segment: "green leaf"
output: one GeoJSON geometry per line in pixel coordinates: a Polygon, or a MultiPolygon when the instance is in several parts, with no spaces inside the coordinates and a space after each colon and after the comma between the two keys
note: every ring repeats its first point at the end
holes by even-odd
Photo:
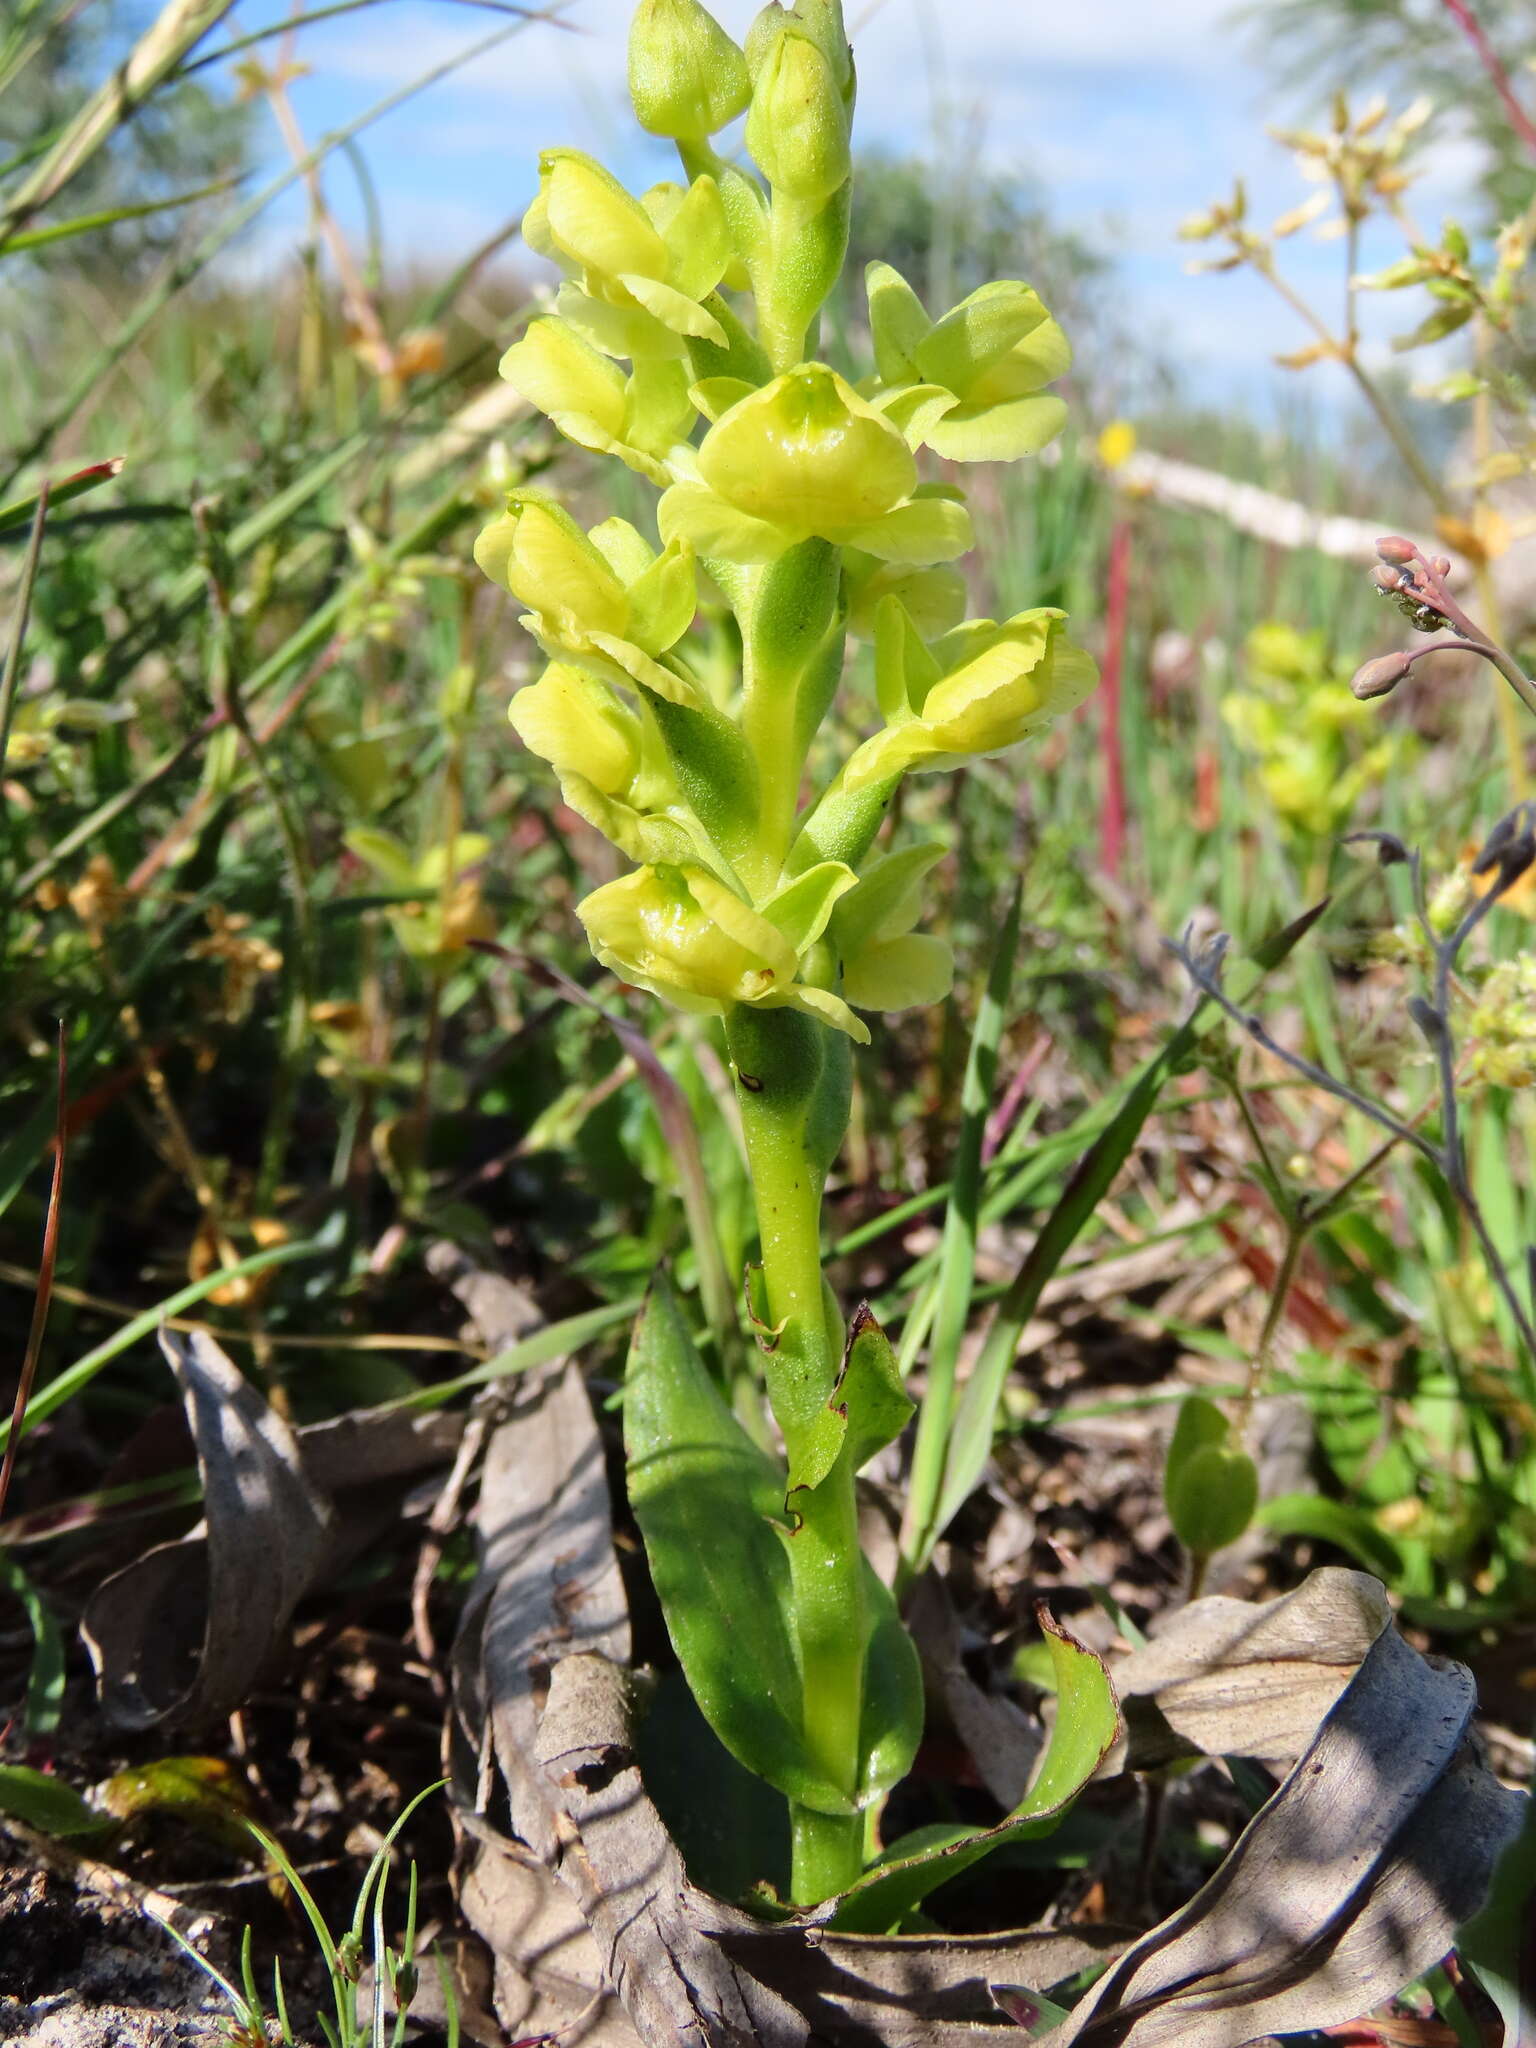
{"type": "Polygon", "coordinates": [[[884,1862],[843,1896],[831,1917],[831,1925],[845,1931],[875,1933],[890,1931],[937,1889],[1010,1841],[1050,1832],[1107,1755],[1119,1732],[1119,1714],[1107,1672],[1101,1660],[1064,1630],[1042,1605],[1036,1613],[1049,1642],[1056,1676],[1057,1717],[1044,1762],[1031,1788],[1007,1819],[993,1829],[949,1834],[884,1862]]]}
{"type": "Polygon", "coordinates": [[[789,1471],[790,1512],[796,1491],[821,1485],[843,1454],[851,1459],[855,1473],[899,1434],[915,1411],[903,1385],[890,1342],[866,1303],[860,1305],[853,1318],[839,1374],[827,1404],[803,1435],[789,1471]]]}
{"type": "Polygon", "coordinates": [[[122,1823],[146,1813],[167,1813],[206,1839],[241,1853],[249,1848],[250,1793],[227,1759],[200,1755],[162,1757],[118,1772],[100,1789],[105,1811],[122,1823]]]}
{"type": "Polygon", "coordinates": [[[22,1765],[0,1765],[0,1811],[51,1838],[107,1833],[115,1824],[110,1817],[97,1812],[69,1784],[42,1772],[22,1765]]]}
{"type": "Polygon", "coordinates": [[[1181,1404],[1167,1458],[1164,1477],[1165,1504],[1178,1539],[1194,1556],[1207,1557],[1238,1539],[1250,1524],[1257,1501],[1258,1473],[1250,1456],[1229,1446],[1230,1427],[1227,1418],[1209,1399],[1192,1393],[1181,1404]]]}
{"type": "Polygon", "coordinates": [[[792,1799],[836,1812],[844,1798],[807,1760],[802,1739],[802,1692],[790,1617],[790,1567],[781,1525],[786,1478],[781,1467],[752,1441],[727,1406],[698,1354],[669,1284],[659,1279],[636,1327],[626,1374],[624,1416],[629,1493],[672,1644],[704,1716],[732,1756],[792,1799]]]}
{"type": "Polygon", "coordinates": [[[916,1647],[904,1625],[892,1593],[866,1560],[863,1569],[864,1598],[870,1624],[860,1725],[859,1807],[866,1807],[907,1774],[921,1739],[924,1715],[924,1696],[921,1666],[916,1647]]]}
{"type": "Polygon", "coordinates": [[[1331,1543],[1390,1584],[1400,1583],[1404,1568],[1403,1548],[1362,1508],[1315,1493],[1297,1492],[1272,1498],[1260,1504],[1254,1517],[1258,1525],[1278,1535],[1301,1536],[1331,1543]]]}
{"type": "Polygon", "coordinates": [[[1176,1536],[1195,1557],[1209,1557],[1239,1539],[1249,1526],[1257,1503],[1258,1473],[1252,1458],[1244,1451],[1203,1443],[1188,1454],[1177,1472],[1165,1478],[1165,1501],[1176,1536]]]}
{"type": "Polygon", "coordinates": [[[943,1527],[942,1502],[953,1451],[955,1427],[965,1416],[964,1399],[957,1410],[955,1392],[959,1359],[973,1297],[985,1132],[994,1097],[999,1046],[1007,1017],[1018,948],[1022,901],[1022,881],[1012,888],[993,949],[985,992],[977,1013],[962,1088],[962,1120],[955,1153],[952,1190],[945,1211],[927,1384],[916,1440],[902,1547],[904,1571],[913,1576],[925,1567],[943,1527]]]}
{"type": "Polygon", "coordinates": [[[416,892],[420,885],[415,862],[406,848],[394,835],[377,828],[359,827],[344,834],[344,845],[386,882],[403,891],[416,892]]]}

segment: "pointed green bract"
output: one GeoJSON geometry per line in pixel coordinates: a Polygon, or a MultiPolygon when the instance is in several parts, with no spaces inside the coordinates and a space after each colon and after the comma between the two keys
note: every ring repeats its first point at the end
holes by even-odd
{"type": "Polygon", "coordinates": [[[789,1471],[787,1506],[796,1513],[796,1495],[820,1486],[842,1458],[855,1474],[878,1452],[898,1436],[916,1410],[901,1381],[889,1340],[867,1307],[862,1305],[853,1318],[841,1372],[823,1410],[800,1441],[789,1471]]]}

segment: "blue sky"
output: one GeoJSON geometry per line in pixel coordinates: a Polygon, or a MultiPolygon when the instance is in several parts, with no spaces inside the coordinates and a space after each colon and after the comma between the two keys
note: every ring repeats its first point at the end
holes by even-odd
{"type": "MultiPolygon", "coordinates": [[[[860,66],[858,139],[897,150],[930,151],[943,123],[999,170],[1020,172],[1043,197],[1055,218],[1082,231],[1114,257],[1122,323],[1145,332],[1199,384],[1253,396],[1279,379],[1269,357],[1307,339],[1293,318],[1251,277],[1186,275],[1191,248],[1175,239],[1179,221],[1246,178],[1256,219],[1267,221],[1308,195],[1287,154],[1265,135],[1264,123],[1305,111],[1278,105],[1254,56],[1254,39],[1231,21],[1231,0],[844,0],[860,66]]],[[[669,151],[637,135],[624,93],[624,42],[630,0],[570,0],[562,27],[538,22],[381,121],[362,142],[381,195],[391,254],[453,262],[521,208],[535,187],[537,149],[557,141],[592,151],[636,186],[676,172],[669,151]]],[[[311,70],[293,92],[310,139],[497,26],[495,15],[428,0],[395,0],[302,32],[298,54],[311,70]]],[[[1418,208],[1430,224],[1461,200],[1472,163],[1467,147],[1443,136],[1431,146],[1418,208]]],[[[1301,285],[1336,303],[1341,269],[1339,246],[1300,235],[1287,245],[1288,266],[1301,285]]],[[[245,256],[258,267],[280,260],[303,216],[297,201],[275,210],[245,256]]],[[[327,171],[327,189],[344,220],[358,220],[354,180],[339,161],[327,171]]],[[[1383,299],[1374,322],[1381,336],[1411,324],[1411,305],[1383,299]]],[[[755,11],[754,0],[719,0],[716,13],[739,36],[755,11]]],[[[1399,253],[1390,238],[1363,253],[1368,266],[1399,253]]],[[[271,18],[264,8],[241,10],[247,29],[271,18]]]]}

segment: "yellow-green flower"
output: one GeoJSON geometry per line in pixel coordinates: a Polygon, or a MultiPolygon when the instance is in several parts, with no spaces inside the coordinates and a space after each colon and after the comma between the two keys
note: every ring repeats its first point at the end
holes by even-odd
{"type": "Polygon", "coordinates": [[[693,555],[685,541],[670,542],[659,556],[629,522],[613,517],[586,534],[558,502],[535,490],[509,494],[507,512],[482,530],[475,547],[476,563],[495,582],[530,607],[524,622],[554,659],[570,654],[605,672],[636,678],[667,697],[687,697],[686,685],[654,658],[673,646],[691,625],[697,602],[693,555]]]}
{"type": "Polygon", "coordinates": [[[1221,703],[1222,717],[1240,748],[1251,758],[1253,777],[1287,832],[1324,838],[1340,828],[1370,785],[1377,784],[1396,756],[1402,739],[1397,733],[1380,734],[1371,745],[1355,753],[1349,735],[1358,728],[1381,732],[1371,704],[1359,700],[1329,660],[1322,636],[1272,622],[1256,627],[1247,638],[1245,652],[1250,688],[1229,692],[1221,703]]]}
{"type": "Polygon", "coordinates": [[[1093,659],[1064,638],[1064,612],[1048,607],[1023,612],[1000,624],[989,620],[971,620],[926,647],[897,600],[887,597],[879,608],[876,626],[877,686],[888,726],[856,750],[834,787],[848,795],[912,770],[943,769],[967,759],[996,753],[1046,729],[1055,718],[1083,701],[1098,681],[1093,659]]]}
{"type": "Polygon", "coordinates": [[[931,321],[910,286],[891,265],[875,261],[866,273],[871,323],[880,387],[876,403],[900,427],[913,447],[925,444],[946,459],[963,462],[1012,460],[1037,452],[1058,433],[1066,418],[1065,402],[1044,388],[1065,373],[1072,361],[1069,343],[1035,291],[1019,281],[999,281],[982,286],[938,322],[931,321]]]}
{"type": "Polygon", "coordinates": [[[667,541],[688,540],[700,554],[746,563],[771,560],[812,535],[859,549],[884,561],[927,564],[951,560],[969,549],[973,536],[968,512],[952,493],[920,487],[913,455],[901,433],[832,369],[807,362],[742,398],[721,414],[697,451],[697,479],[678,482],[661,498],[660,530],[667,541]]]}
{"type": "Polygon", "coordinates": [[[833,913],[831,932],[841,963],[844,996],[855,1008],[886,1012],[928,1006],[945,1000],[953,983],[954,957],[946,941],[914,930],[922,912],[926,876],[947,850],[941,845],[927,843],[875,860],[855,887],[840,899],[833,913]]]}
{"type": "Polygon", "coordinates": [[[725,331],[703,304],[730,268],[732,251],[718,189],[710,176],[699,177],[686,189],[671,183],[658,184],[638,200],[594,160],[572,149],[551,149],[541,155],[541,189],[524,216],[523,233],[530,248],[558,264],[570,281],[557,296],[558,311],[601,353],[635,359],[684,357],[688,337],[726,345],[725,331]]]}
{"type": "Polygon", "coordinates": [[[628,73],[631,98],[641,125],[651,133],[685,141],[700,142],[726,125],[747,106],[752,91],[744,55],[698,0],[640,0],[631,23],[628,51],[628,73]]]}
{"type": "Polygon", "coordinates": [[[669,359],[642,359],[627,377],[613,360],[586,342],[568,320],[548,315],[533,319],[522,337],[501,359],[500,374],[529,402],[546,414],[564,437],[594,452],[614,454],[628,466],[661,486],[669,482],[668,452],[690,433],[695,416],[685,364],[669,359]]]}
{"type": "Polygon", "coordinates": [[[557,660],[534,682],[517,691],[509,708],[509,721],[525,745],[554,768],[565,804],[636,861],[694,862],[709,857],[708,844],[682,797],[652,723],[620,699],[610,685],[585,669],[557,660]]]}
{"type": "Polygon", "coordinates": [[[517,691],[508,710],[509,721],[526,746],[550,764],[562,781],[576,772],[605,795],[629,795],[641,762],[643,733],[639,717],[623,705],[604,682],[570,664],[551,663],[537,681],[517,691]]]}
{"type": "Polygon", "coordinates": [[[724,1015],[737,1003],[763,1008],[792,1007],[806,1012],[866,1044],[869,1031],[838,995],[801,979],[803,957],[822,936],[837,898],[855,885],[851,870],[829,861],[803,875],[757,910],[706,869],[691,865],[650,864],[597,889],[577,907],[597,959],[618,976],[685,1010],[724,1015]]]}

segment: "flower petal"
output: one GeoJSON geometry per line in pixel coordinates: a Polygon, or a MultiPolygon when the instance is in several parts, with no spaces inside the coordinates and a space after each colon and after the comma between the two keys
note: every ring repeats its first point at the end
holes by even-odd
{"type": "Polygon", "coordinates": [[[641,206],[609,172],[591,158],[571,149],[550,149],[540,156],[543,226],[556,253],[591,273],[612,278],[629,271],[662,278],[668,269],[664,242],[641,206]]]}
{"type": "Polygon", "coordinates": [[[700,476],[716,493],[746,513],[801,535],[817,534],[836,539],[891,510],[909,496],[917,483],[915,462],[898,429],[862,399],[836,372],[820,364],[806,364],[780,377],[731,408],[710,431],[699,450],[700,476]]]}
{"type": "Polygon", "coordinates": [[[668,330],[676,335],[708,341],[723,349],[728,344],[725,332],[713,315],[685,293],[670,285],[637,273],[624,273],[618,280],[638,303],[668,330]]]}
{"type": "Polygon", "coordinates": [[[658,526],[665,542],[688,540],[700,557],[749,564],[773,561],[802,536],[791,534],[732,505],[703,484],[681,483],[664,492],[658,507],[658,526]]]}
{"type": "Polygon", "coordinates": [[[975,540],[968,510],[964,505],[948,499],[923,498],[901,505],[871,523],[847,532],[847,542],[885,561],[927,565],[952,560],[968,552],[975,540]]]}
{"type": "Polygon", "coordinates": [[[1060,432],[1068,414],[1065,402],[1055,394],[1039,393],[991,406],[959,406],[925,426],[921,439],[944,459],[961,462],[1011,461],[1036,453],[1060,432]]]}
{"type": "Polygon", "coordinates": [[[954,973],[953,950],[940,937],[924,934],[908,934],[888,941],[872,942],[845,960],[844,989],[848,1002],[864,1010],[891,1012],[941,1003],[950,994],[954,973]]]}

